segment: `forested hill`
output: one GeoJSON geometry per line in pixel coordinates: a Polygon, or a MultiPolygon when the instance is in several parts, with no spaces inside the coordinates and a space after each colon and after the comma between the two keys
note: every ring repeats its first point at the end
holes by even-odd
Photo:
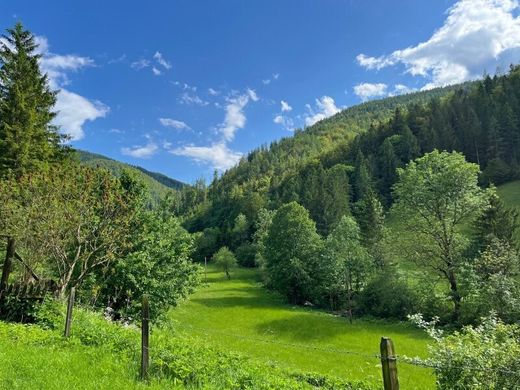
{"type": "Polygon", "coordinates": [[[460,85],[369,102],[345,110],[290,137],[253,151],[236,166],[214,181],[207,189],[199,188],[200,194],[178,199],[174,209],[186,218],[185,224],[192,232],[212,228],[210,241],[236,248],[251,239],[259,224],[258,214],[261,209],[273,210],[290,201],[297,201],[309,211],[321,234],[327,234],[341,216],[353,212],[356,204],[372,191],[387,208],[392,202],[391,188],[396,179],[396,169],[403,166],[411,160],[435,149],[462,152],[468,161],[479,163],[483,172],[482,181],[500,184],[519,177],[520,119],[520,69],[516,66],[509,74],[460,85]],[[233,237],[238,228],[237,224],[245,226],[245,233],[239,238],[233,237]]]}
{"type": "Polygon", "coordinates": [[[114,160],[102,155],[81,150],[76,150],[75,152],[79,161],[83,164],[96,167],[96,166],[105,168],[117,175],[119,175],[122,169],[129,169],[135,172],[140,179],[147,185],[153,198],[157,200],[165,196],[170,189],[178,190],[185,186],[185,184],[177,180],[171,178],[160,173],[149,171],[141,167],[127,164],[114,160]]]}
{"type": "Polygon", "coordinates": [[[238,165],[227,171],[220,181],[224,185],[231,185],[242,184],[254,177],[256,178],[260,175],[269,174],[278,179],[293,171],[309,160],[325,154],[339,147],[347,144],[356,135],[365,131],[372,125],[376,125],[389,119],[397,107],[403,107],[411,103],[424,104],[435,98],[440,98],[458,89],[471,88],[472,82],[468,83],[425,91],[421,91],[367,102],[347,108],[336,114],[302,130],[295,131],[294,136],[284,138],[254,150],[241,160],[238,165]]]}

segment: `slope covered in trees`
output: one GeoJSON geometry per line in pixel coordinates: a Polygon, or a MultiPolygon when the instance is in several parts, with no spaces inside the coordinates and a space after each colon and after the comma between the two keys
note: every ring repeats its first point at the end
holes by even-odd
{"type": "Polygon", "coordinates": [[[141,167],[127,164],[114,160],[102,155],[81,150],[75,150],[75,153],[81,164],[92,167],[101,167],[107,169],[117,176],[119,176],[124,169],[133,171],[140,180],[145,183],[150,191],[153,198],[157,200],[162,198],[171,190],[180,190],[185,184],[179,181],[166,176],[160,173],[149,171],[141,167]]]}

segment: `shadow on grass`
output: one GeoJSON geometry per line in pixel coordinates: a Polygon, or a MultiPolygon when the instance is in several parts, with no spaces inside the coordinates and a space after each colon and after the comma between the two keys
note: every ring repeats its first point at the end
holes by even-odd
{"type": "Polygon", "coordinates": [[[256,330],[260,335],[280,336],[284,339],[288,339],[294,342],[319,341],[333,338],[340,334],[352,331],[346,322],[343,324],[340,318],[335,324],[325,320],[328,324],[323,323],[325,318],[306,314],[299,314],[285,318],[264,322],[256,326],[256,330]]]}
{"type": "MultiPolygon", "coordinates": [[[[248,296],[234,296],[195,298],[191,299],[191,301],[211,308],[240,307],[255,308],[268,308],[273,309],[273,305],[278,305],[282,303],[282,301],[277,301],[276,298],[266,299],[266,294],[258,293],[256,289],[251,288],[247,295],[248,296]]],[[[236,289],[237,292],[242,293],[245,289],[236,289]]],[[[229,289],[231,293],[235,289],[229,289]]]]}

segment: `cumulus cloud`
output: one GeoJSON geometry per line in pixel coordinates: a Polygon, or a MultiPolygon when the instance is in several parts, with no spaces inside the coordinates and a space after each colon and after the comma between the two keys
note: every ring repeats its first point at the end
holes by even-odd
{"type": "Polygon", "coordinates": [[[208,146],[187,145],[177,148],[169,149],[169,152],[175,155],[190,157],[199,163],[209,164],[214,168],[221,171],[228,169],[237,163],[242,156],[242,153],[231,150],[228,145],[234,138],[236,132],[240,129],[244,128],[247,120],[244,110],[249,103],[260,100],[253,89],[247,89],[244,93],[240,94],[236,91],[232,92],[231,96],[226,99],[225,112],[224,121],[216,128],[220,139],[208,146]]]}
{"type": "Polygon", "coordinates": [[[339,112],[341,110],[335,104],[334,99],[328,96],[324,96],[320,99],[316,99],[316,109],[313,109],[309,104],[307,107],[309,114],[305,118],[305,122],[306,126],[310,126],[314,124],[319,121],[331,116],[339,112]]]}
{"type": "Polygon", "coordinates": [[[106,116],[109,111],[109,107],[98,101],[91,101],[80,95],[69,91],[65,89],[60,89],[55,107],[58,114],[54,121],[61,129],[65,133],[70,136],[72,141],[81,140],[85,135],[83,127],[86,121],[92,121],[98,118],[106,116]]]}
{"type": "Polygon", "coordinates": [[[208,93],[212,96],[218,96],[220,93],[221,92],[212,88],[208,88],[208,93]]]}
{"type": "Polygon", "coordinates": [[[282,125],[286,130],[290,131],[294,131],[294,122],[291,118],[283,116],[284,115],[276,115],[273,119],[273,121],[274,123],[282,125]]]}
{"type": "Polygon", "coordinates": [[[155,76],[159,76],[163,73],[161,71],[154,66],[153,68],[152,66],[152,72],[155,76]]]}
{"type": "Polygon", "coordinates": [[[177,120],[170,118],[159,118],[159,121],[163,126],[178,129],[190,130],[190,128],[185,122],[177,120]]]}
{"type": "Polygon", "coordinates": [[[223,124],[219,127],[219,131],[222,135],[225,140],[228,141],[232,141],[237,130],[243,128],[246,123],[246,117],[243,110],[248,103],[250,98],[250,94],[244,94],[228,99],[228,103],[226,106],[226,113],[225,118],[223,124]]]}
{"type": "Polygon", "coordinates": [[[494,69],[500,65],[506,65],[511,62],[518,62],[520,58],[520,17],[513,14],[519,7],[517,0],[460,0],[447,11],[447,17],[443,26],[436,31],[428,40],[417,45],[395,51],[390,54],[377,57],[371,57],[364,54],[357,55],[357,60],[360,65],[368,69],[381,69],[385,67],[402,64],[411,75],[424,77],[430,80],[424,87],[425,89],[457,83],[477,77],[485,70],[494,69]]]}
{"type": "Polygon", "coordinates": [[[146,145],[142,146],[138,145],[131,147],[123,147],[120,152],[124,155],[130,156],[136,158],[148,158],[155,154],[158,150],[158,146],[154,142],[150,141],[146,145]]]}
{"type": "Polygon", "coordinates": [[[83,68],[96,65],[91,58],[74,55],[60,55],[50,52],[48,40],[42,36],[37,36],[36,41],[39,45],[37,51],[41,56],[40,61],[40,65],[42,72],[47,74],[51,88],[60,90],[57,96],[57,100],[55,108],[58,114],[54,120],[55,124],[61,127],[61,131],[69,136],[72,141],[76,141],[82,139],[85,135],[83,127],[86,121],[93,121],[98,118],[105,117],[109,111],[109,107],[97,100],[90,100],[76,93],[70,91],[64,87],[70,84],[68,73],[77,71],[83,68]]]}
{"type": "Polygon", "coordinates": [[[156,62],[164,68],[168,70],[172,67],[171,63],[164,59],[163,54],[158,51],[156,51],[153,57],[154,60],[156,60],[156,62]]]}
{"type": "Polygon", "coordinates": [[[364,101],[374,97],[379,97],[387,95],[387,85],[383,83],[362,83],[354,86],[354,93],[364,101]]]}
{"type": "Polygon", "coordinates": [[[281,111],[284,112],[289,112],[293,109],[292,108],[286,101],[282,100],[281,103],[281,111]]]}
{"type": "Polygon", "coordinates": [[[243,154],[230,150],[227,146],[225,142],[220,142],[210,145],[212,146],[200,146],[188,145],[170,150],[170,153],[176,155],[189,157],[200,163],[207,163],[211,165],[216,169],[220,171],[223,171],[238,163],[243,154]]]}

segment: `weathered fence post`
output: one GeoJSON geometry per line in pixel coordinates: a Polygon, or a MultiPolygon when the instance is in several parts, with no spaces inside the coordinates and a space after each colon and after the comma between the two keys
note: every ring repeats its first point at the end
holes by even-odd
{"type": "Polygon", "coordinates": [[[384,387],[385,390],[399,390],[399,384],[397,370],[397,366],[396,357],[392,340],[386,337],[381,337],[380,349],[384,387]]]}
{"type": "Polygon", "coordinates": [[[140,376],[142,380],[148,379],[149,357],[149,300],[147,295],[144,295],[142,299],[142,318],[141,357],[141,367],[140,376]]]}
{"type": "Polygon", "coordinates": [[[7,243],[6,254],[4,263],[2,271],[2,274],[0,282],[0,292],[7,288],[8,281],[12,266],[12,261],[15,255],[15,239],[12,237],[7,237],[7,243]]]}
{"type": "Polygon", "coordinates": [[[75,296],[75,287],[72,287],[69,294],[67,308],[66,319],[65,324],[64,337],[69,337],[70,335],[71,326],[72,322],[72,315],[75,296]]]}

